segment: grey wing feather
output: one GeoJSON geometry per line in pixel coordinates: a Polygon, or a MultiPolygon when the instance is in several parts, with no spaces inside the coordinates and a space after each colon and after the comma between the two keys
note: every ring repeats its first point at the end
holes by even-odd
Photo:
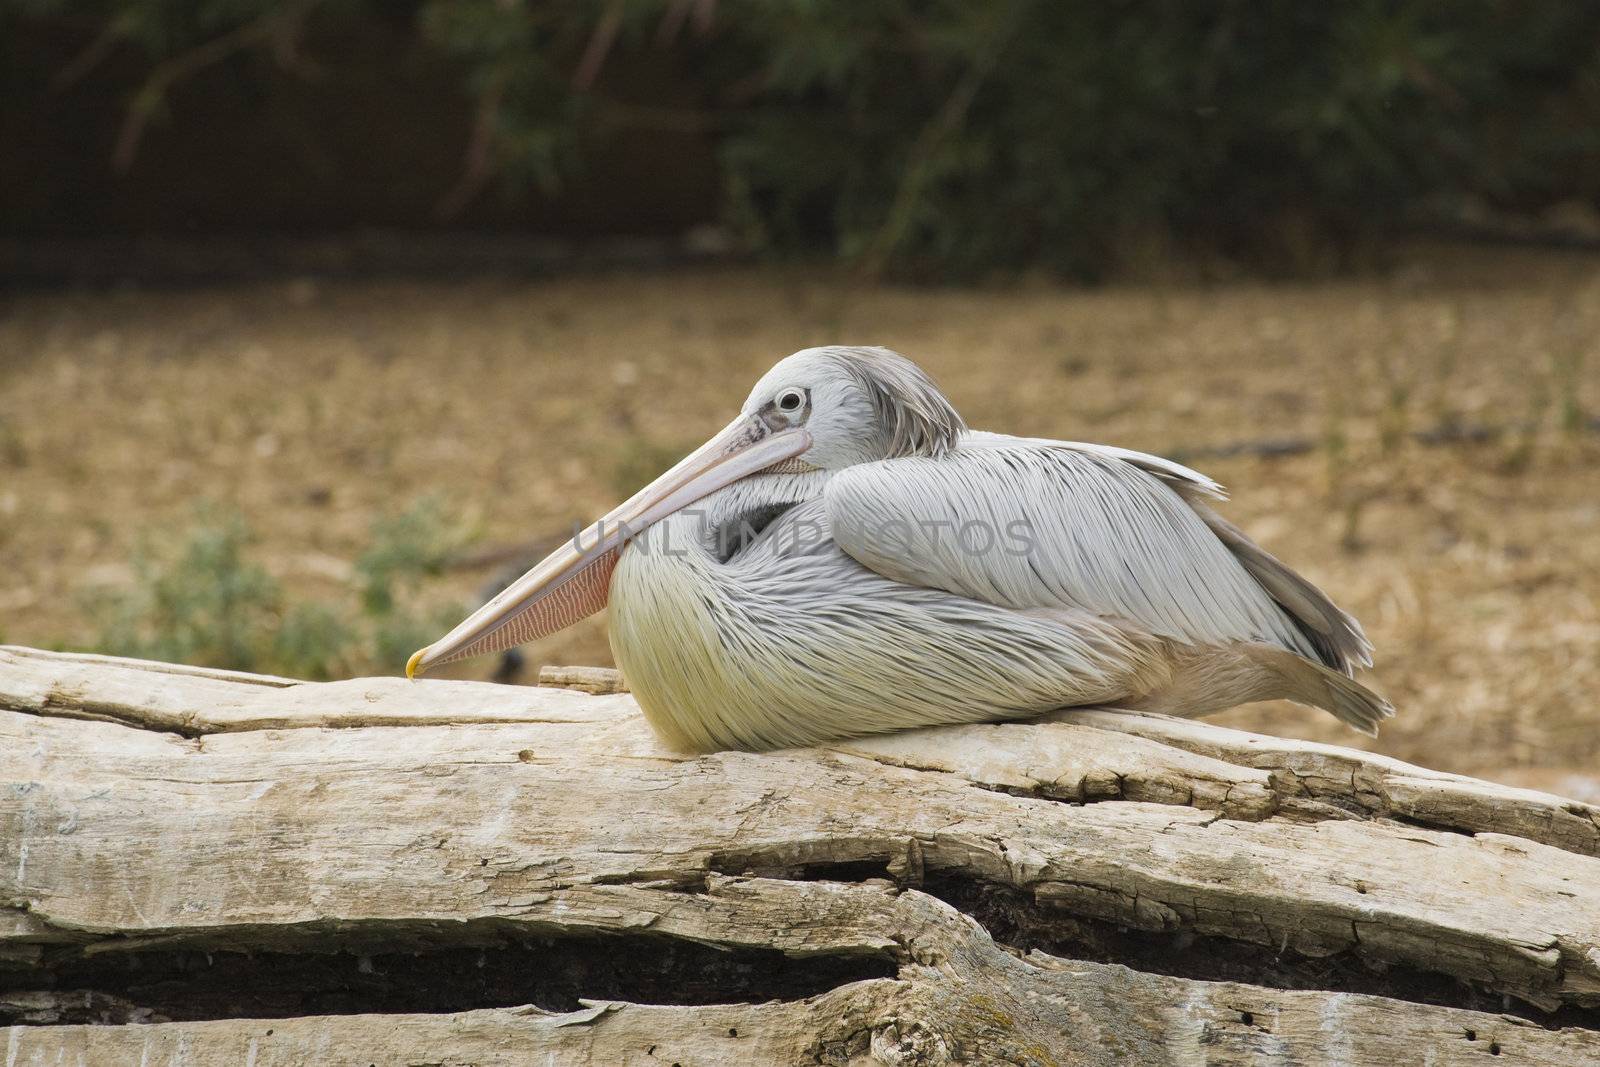
{"type": "Polygon", "coordinates": [[[852,467],[833,477],[824,493],[833,534],[841,548],[869,568],[900,581],[939,588],[1014,608],[1070,608],[1127,621],[1154,635],[1193,644],[1263,641],[1345,672],[1367,655],[1359,625],[1310,585],[1200,503],[1199,498],[1221,496],[1221,488],[1204,476],[1170,461],[1105,446],[970,433],[943,458],[905,458],[852,467]]]}
{"type": "Polygon", "coordinates": [[[1321,663],[1350,677],[1358,667],[1371,667],[1373,647],[1357,619],[1341,609],[1321,590],[1255,543],[1238,528],[1200,501],[1189,499],[1190,505],[1265,590],[1294,620],[1314,647],[1321,663]]]}
{"type": "Polygon", "coordinates": [[[1180,491],[1220,500],[1228,498],[1225,488],[1210,477],[1172,460],[1120,447],[1093,443],[1017,437],[984,431],[967,431],[960,440],[960,446],[968,450],[1030,446],[1048,449],[1069,451],[1121,460],[1160,478],[1180,491]]]}

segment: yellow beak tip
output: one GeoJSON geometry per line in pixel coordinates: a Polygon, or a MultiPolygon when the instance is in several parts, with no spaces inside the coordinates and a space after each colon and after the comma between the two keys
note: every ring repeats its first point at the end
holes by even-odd
{"type": "Polygon", "coordinates": [[[411,655],[406,665],[406,675],[408,679],[413,679],[419,671],[419,665],[427,649],[425,648],[418,650],[411,655]]]}

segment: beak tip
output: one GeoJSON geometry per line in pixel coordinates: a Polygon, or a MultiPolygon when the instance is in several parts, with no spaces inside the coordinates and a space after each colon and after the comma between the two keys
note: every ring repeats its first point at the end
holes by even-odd
{"type": "Polygon", "coordinates": [[[406,678],[413,679],[420,671],[420,663],[428,648],[424,648],[418,650],[411,655],[406,665],[406,678]]]}

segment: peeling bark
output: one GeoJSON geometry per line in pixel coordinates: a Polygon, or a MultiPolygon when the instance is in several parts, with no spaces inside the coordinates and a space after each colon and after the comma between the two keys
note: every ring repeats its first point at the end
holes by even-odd
{"type": "Polygon", "coordinates": [[[1039,723],[954,727],[775,753],[686,756],[660,747],[627,694],[384,678],[315,684],[128,661],[0,648],[0,1025],[8,1061],[229,1063],[375,1062],[562,1063],[1322,1063],[1600,1062],[1600,863],[1594,807],[1339,749],[1125,712],[1072,712],[1039,723]]]}

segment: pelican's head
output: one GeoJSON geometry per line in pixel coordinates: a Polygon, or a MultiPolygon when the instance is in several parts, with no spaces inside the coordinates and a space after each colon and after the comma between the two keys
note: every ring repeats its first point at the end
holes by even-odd
{"type": "Polygon", "coordinates": [[[413,654],[407,665],[408,678],[445,662],[497,651],[548,636],[600,610],[607,602],[611,572],[624,545],[653,524],[724,487],[762,474],[830,471],[860,463],[914,455],[940,456],[952,446],[965,424],[932,380],[907,358],[884,348],[834,346],[802,350],[778,362],[755,386],[738,417],[699,448],[580,535],[558,549],[440,639],[413,654]]]}
{"type": "Polygon", "coordinates": [[[930,377],[911,361],[887,348],[832,346],[802,350],[778,362],[755,386],[743,408],[744,417],[759,417],[806,430],[812,445],[798,457],[814,468],[833,470],[856,464],[912,455],[942,455],[965,428],[960,417],[930,377]]]}

